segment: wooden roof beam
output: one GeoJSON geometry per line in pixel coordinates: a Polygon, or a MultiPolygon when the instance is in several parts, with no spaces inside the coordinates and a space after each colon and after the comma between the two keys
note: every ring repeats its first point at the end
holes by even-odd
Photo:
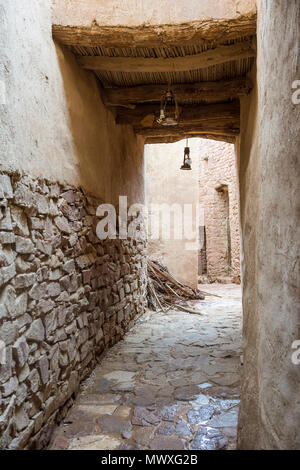
{"type": "MultiPolygon", "coordinates": [[[[179,103],[189,99],[194,100],[205,100],[213,99],[217,101],[225,101],[231,98],[235,98],[239,96],[247,95],[252,90],[252,83],[247,77],[240,77],[229,80],[223,80],[211,82],[206,82],[187,84],[176,84],[171,87],[179,103]]],[[[124,88],[107,88],[102,90],[102,96],[106,105],[111,106],[117,106],[132,107],[132,104],[140,103],[159,102],[163,93],[166,89],[166,85],[146,85],[124,88]]]]}
{"type": "Polygon", "coordinates": [[[242,59],[254,57],[256,54],[255,50],[250,41],[244,41],[229,45],[222,45],[215,48],[207,50],[201,53],[182,57],[168,58],[120,57],[96,56],[81,56],[77,58],[80,65],[85,69],[100,71],[123,72],[135,73],[140,72],[147,72],[151,73],[158,72],[178,72],[201,69],[231,61],[236,61],[242,59]]]}
{"type": "Polygon", "coordinates": [[[234,139],[239,135],[240,130],[236,128],[230,128],[230,126],[221,125],[217,126],[212,126],[208,125],[204,126],[196,125],[190,125],[186,126],[182,125],[184,126],[178,127],[178,126],[154,128],[135,128],[135,133],[142,136],[146,139],[149,139],[165,137],[176,137],[180,136],[181,138],[190,137],[200,137],[204,135],[227,136],[234,139]]]}
{"type": "MultiPolygon", "coordinates": [[[[256,35],[256,24],[257,20],[256,7],[243,8],[243,4],[239,4],[239,10],[245,10],[237,15],[237,7],[231,12],[232,16],[228,15],[224,18],[211,18],[210,14],[206,15],[203,11],[197,11],[198,7],[202,9],[206,2],[198,2],[194,8],[193,17],[202,19],[194,21],[187,21],[180,23],[173,22],[152,25],[145,21],[140,25],[130,25],[127,18],[121,18],[117,25],[109,23],[113,20],[120,9],[115,10],[105,18],[102,7],[93,7],[88,11],[88,1],[68,2],[67,8],[64,0],[55,0],[52,31],[54,39],[63,44],[71,46],[108,47],[122,48],[127,47],[163,47],[182,46],[214,41],[216,44],[242,37],[252,36],[256,35]],[[83,5],[84,12],[80,11],[83,5]]],[[[107,2],[106,9],[110,9],[110,2],[107,2]]]]}
{"type": "Polygon", "coordinates": [[[145,137],[145,144],[153,144],[168,143],[172,143],[177,142],[184,139],[188,136],[188,138],[194,138],[192,137],[207,139],[212,140],[221,141],[234,144],[237,137],[233,136],[226,135],[206,134],[194,134],[193,133],[186,135],[181,134],[174,136],[167,136],[145,137]]]}
{"type": "MultiPolygon", "coordinates": [[[[204,105],[184,106],[180,107],[180,113],[179,122],[176,128],[191,126],[199,126],[204,128],[210,128],[214,129],[225,128],[236,129],[239,133],[240,123],[240,111],[239,100],[230,102],[204,105]]],[[[138,105],[135,109],[117,108],[116,119],[116,124],[127,124],[131,125],[136,129],[156,128],[161,129],[165,129],[165,127],[160,125],[156,122],[159,112],[159,105],[138,105]]]]}

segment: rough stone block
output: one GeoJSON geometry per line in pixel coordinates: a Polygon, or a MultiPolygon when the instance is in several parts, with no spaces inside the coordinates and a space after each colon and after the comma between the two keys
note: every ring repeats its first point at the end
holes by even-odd
{"type": "Polygon", "coordinates": [[[18,369],[18,377],[19,383],[21,383],[25,381],[28,377],[30,373],[30,371],[29,367],[27,363],[26,362],[22,369],[18,369]]]}
{"type": "Polygon", "coordinates": [[[25,338],[21,336],[15,343],[12,348],[13,356],[19,367],[23,367],[25,364],[27,360],[29,353],[29,348],[25,338]]]}
{"type": "Polygon", "coordinates": [[[5,383],[0,386],[0,389],[3,397],[5,398],[11,395],[17,390],[18,384],[18,380],[15,376],[13,377],[12,377],[5,383]]]}
{"type": "Polygon", "coordinates": [[[36,278],[36,274],[34,273],[30,273],[28,274],[23,274],[17,275],[14,281],[15,281],[15,287],[19,289],[23,289],[32,286],[34,283],[36,278]]]}
{"type": "Polygon", "coordinates": [[[10,345],[11,344],[16,340],[18,332],[16,324],[8,321],[6,321],[1,325],[0,330],[0,340],[4,342],[6,346],[10,345]]]}
{"type": "Polygon", "coordinates": [[[71,335],[75,333],[77,329],[76,327],[76,323],[75,321],[73,322],[69,325],[65,327],[65,332],[67,336],[71,335]]]}
{"type": "Polygon", "coordinates": [[[78,284],[79,284],[78,280],[80,279],[80,274],[79,276],[74,273],[70,275],[70,286],[68,290],[70,292],[75,292],[78,288],[78,284]]]}
{"type": "Polygon", "coordinates": [[[5,364],[0,364],[0,383],[2,383],[6,382],[11,378],[12,374],[12,349],[10,346],[6,346],[5,349],[5,364]]]}
{"type": "Polygon", "coordinates": [[[34,253],[34,246],[31,240],[30,239],[18,236],[16,236],[16,242],[15,240],[16,246],[16,252],[22,254],[29,254],[34,253]]]}
{"type": "Polygon", "coordinates": [[[11,244],[15,243],[15,236],[13,232],[0,232],[0,243],[3,245],[11,244]]]}
{"type": "Polygon", "coordinates": [[[16,305],[16,296],[14,288],[10,285],[6,285],[0,295],[0,319],[3,318],[7,318],[11,317],[12,319],[15,315],[16,305]]]}
{"type": "Polygon", "coordinates": [[[69,291],[70,289],[71,284],[70,277],[71,276],[65,276],[61,278],[59,282],[62,290],[64,290],[69,291]]]}
{"type": "Polygon", "coordinates": [[[75,264],[74,260],[70,260],[68,261],[62,265],[62,269],[69,274],[74,272],[75,270],[75,264]]]}
{"type": "Polygon", "coordinates": [[[19,330],[19,332],[25,327],[29,325],[32,321],[32,319],[28,313],[24,313],[26,314],[22,315],[16,319],[16,323],[19,330]]]}
{"type": "Polygon", "coordinates": [[[35,270],[35,268],[34,264],[26,261],[21,257],[23,256],[17,256],[15,262],[16,273],[26,273],[31,272],[35,270]]]}
{"type": "Polygon", "coordinates": [[[26,313],[27,307],[27,299],[28,297],[26,292],[23,293],[15,299],[15,308],[11,314],[13,316],[17,317],[26,313]]]}
{"type": "Polygon", "coordinates": [[[40,214],[45,215],[49,213],[49,205],[47,197],[38,193],[34,193],[33,196],[33,201],[39,215],[40,214]]]}
{"type": "Polygon", "coordinates": [[[30,219],[31,223],[31,226],[33,230],[44,230],[45,220],[37,217],[31,217],[30,219]]]}
{"type": "Polygon", "coordinates": [[[50,282],[47,286],[47,295],[51,297],[55,297],[59,295],[61,292],[61,288],[59,283],[57,282],[50,282]]]}
{"type": "Polygon", "coordinates": [[[55,218],[54,221],[59,230],[63,232],[64,233],[71,234],[72,232],[71,226],[70,225],[67,219],[63,216],[59,216],[55,218]]]}
{"type": "Polygon", "coordinates": [[[89,330],[86,328],[85,328],[81,330],[78,336],[77,343],[78,347],[80,346],[88,340],[89,336],[89,330]]]}
{"type": "Polygon", "coordinates": [[[24,212],[21,208],[14,206],[12,207],[11,208],[11,214],[12,220],[14,227],[14,232],[18,235],[25,237],[29,236],[29,232],[26,214],[24,212]]]}
{"type": "Polygon", "coordinates": [[[2,174],[1,176],[0,174],[0,198],[10,199],[13,198],[13,191],[10,179],[11,178],[7,175],[2,174]]]}
{"type": "Polygon", "coordinates": [[[56,311],[52,311],[52,312],[46,315],[45,318],[44,323],[45,321],[46,334],[46,338],[47,338],[52,335],[55,331],[57,327],[57,315],[56,311]]]}
{"type": "Polygon", "coordinates": [[[73,190],[68,190],[61,194],[61,197],[66,201],[69,203],[74,203],[76,201],[80,200],[80,196],[73,190]]]}
{"type": "Polygon", "coordinates": [[[33,206],[33,195],[32,191],[28,190],[30,189],[22,183],[21,182],[17,182],[15,186],[14,200],[15,204],[16,204],[21,207],[30,208],[33,206]]]}
{"type": "Polygon", "coordinates": [[[29,329],[26,334],[27,339],[31,341],[40,342],[44,341],[45,335],[45,330],[41,319],[36,319],[31,325],[29,329]]]}
{"type": "Polygon", "coordinates": [[[23,383],[19,385],[16,392],[16,406],[20,406],[23,402],[24,403],[27,398],[28,390],[28,389],[25,383],[23,383]]]}
{"type": "Polygon", "coordinates": [[[1,251],[0,254],[0,266],[3,267],[1,266],[7,267],[13,264],[14,264],[15,258],[15,252],[13,251],[11,246],[3,246],[1,251]]]}
{"type": "Polygon", "coordinates": [[[0,268],[0,287],[10,281],[16,274],[15,265],[13,264],[9,265],[11,266],[7,266],[0,268]]]}
{"type": "Polygon", "coordinates": [[[37,308],[38,312],[43,314],[47,313],[53,309],[55,305],[55,302],[50,299],[43,299],[38,302],[38,306],[37,308]]]}
{"type": "Polygon", "coordinates": [[[15,423],[16,427],[19,432],[28,427],[29,423],[29,419],[27,414],[26,409],[24,405],[22,405],[22,406],[16,409],[15,412],[15,423]]]}
{"type": "Polygon", "coordinates": [[[38,372],[37,369],[33,369],[30,373],[27,379],[27,383],[28,383],[30,388],[33,393],[35,393],[39,390],[40,384],[40,377],[38,372]]]}
{"type": "Polygon", "coordinates": [[[28,293],[29,297],[35,300],[39,300],[43,299],[46,295],[47,290],[47,286],[46,282],[42,283],[35,283],[32,287],[28,293]]]}
{"type": "Polygon", "coordinates": [[[60,268],[56,268],[58,269],[55,269],[49,273],[49,280],[51,281],[55,281],[59,280],[62,276],[62,272],[60,268]]]}
{"type": "MultiPolygon", "coordinates": [[[[71,234],[69,238],[69,245],[72,247],[76,245],[78,241],[78,237],[77,234],[71,234]]],[[[84,247],[83,248],[84,250],[84,247]]]]}
{"type": "Polygon", "coordinates": [[[43,253],[47,255],[47,256],[51,256],[53,248],[51,244],[47,241],[45,241],[37,239],[35,242],[37,250],[38,250],[43,253]]]}
{"type": "Polygon", "coordinates": [[[64,341],[67,338],[64,328],[62,328],[58,329],[55,333],[54,340],[54,342],[64,341]]]}
{"type": "Polygon", "coordinates": [[[42,267],[38,269],[36,273],[37,277],[37,281],[40,282],[47,280],[49,275],[49,270],[48,266],[42,266],[42,267]]]}
{"type": "Polygon", "coordinates": [[[43,356],[38,362],[38,366],[42,383],[45,385],[46,385],[49,379],[50,374],[49,369],[49,362],[47,356],[43,356]]]}

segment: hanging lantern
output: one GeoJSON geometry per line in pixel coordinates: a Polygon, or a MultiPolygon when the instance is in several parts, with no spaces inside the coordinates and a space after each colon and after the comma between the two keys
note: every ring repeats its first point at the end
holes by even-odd
{"type": "Polygon", "coordinates": [[[160,114],[157,120],[158,123],[164,126],[174,126],[178,124],[179,118],[179,109],[177,101],[175,96],[173,92],[172,92],[169,87],[162,97],[160,107],[160,114]]]}
{"type": "Polygon", "coordinates": [[[190,170],[192,169],[191,166],[192,161],[190,157],[190,149],[188,146],[188,138],[186,141],[186,145],[184,149],[184,157],[183,164],[180,169],[183,170],[190,170]]]}

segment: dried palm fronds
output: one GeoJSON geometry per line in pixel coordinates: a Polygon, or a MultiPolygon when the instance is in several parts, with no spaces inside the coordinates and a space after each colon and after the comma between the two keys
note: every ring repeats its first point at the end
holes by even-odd
{"type": "Polygon", "coordinates": [[[156,261],[148,260],[148,290],[147,295],[149,308],[156,310],[163,310],[172,307],[191,313],[199,314],[201,312],[193,310],[181,305],[181,303],[191,300],[205,300],[204,292],[194,289],[177,280],[168,270],[165,266],[156,261]]]}

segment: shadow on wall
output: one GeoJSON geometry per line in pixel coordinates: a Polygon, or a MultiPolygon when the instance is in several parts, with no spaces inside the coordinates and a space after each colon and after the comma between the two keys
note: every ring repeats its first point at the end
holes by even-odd
{"type": "Polygon", "coordinates": [[[117,204],[119,195],[127,195],[130,202],[144,202],[144,189],[143,140],[133,133],[131,126],[115,125],[113,113],[104,106],[101,100],[100,89],[93,74],[79,67],[74,56],[64,47],[56,45],[56,49],[64,87],[67,108],[75,154],[77,159],[76,165],[80,176],[81,185],[91,193],[101,197],[105,202],[117,204]]]}

